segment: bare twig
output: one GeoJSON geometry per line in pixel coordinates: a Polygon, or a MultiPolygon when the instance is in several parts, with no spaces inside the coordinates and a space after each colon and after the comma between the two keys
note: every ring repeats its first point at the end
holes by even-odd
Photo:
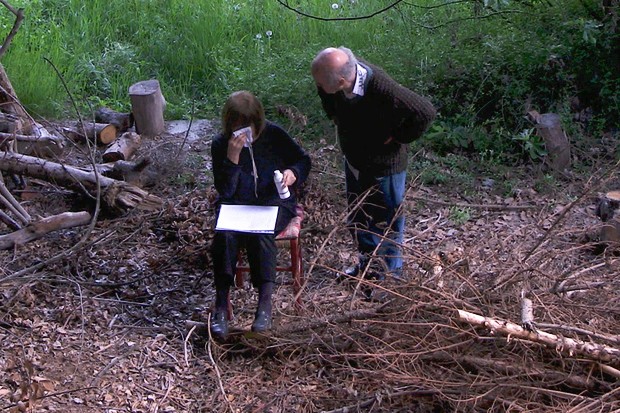
{"type": "Polygon", "coordinates": [[[9,33],[5,39],[0,49],[0,60],[8,49],[8,48],[17,32],[24,18],[23,12],[23,8],[16,9],[12,6],[5,0],[0,0],[0,4],[4,5],[8,10],[16,16],[16,19],[9,33]]]}

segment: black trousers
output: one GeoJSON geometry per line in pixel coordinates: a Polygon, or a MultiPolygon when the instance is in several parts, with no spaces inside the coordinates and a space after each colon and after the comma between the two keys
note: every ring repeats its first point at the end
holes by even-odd
{"type": "Polygon", "coordinates": [[[252,285],[257,288],[266,282],[275,282],[276,271],[277,249],[274,234],[257,234],[228,231],[216,231],[211,250],[214,269],[214,278],[216,290],[222,290],[230,288],[234,283],[234,276],[236,268],[238,253],[241,247],[246,248],[250,270],[252,285]]]}

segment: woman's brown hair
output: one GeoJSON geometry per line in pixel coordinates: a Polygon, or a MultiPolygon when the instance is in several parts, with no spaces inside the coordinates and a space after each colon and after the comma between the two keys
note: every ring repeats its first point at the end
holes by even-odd
{"type": "Polygon", "coordinates": [[[241,128],[253,125],[257,135],[260,135],[265,125],[265,115],[263,105],[251,92],[245,91],[238,91],[231,94],[224,105],[222,112],[222,126],[224,130],[224,135],[228,137],[232,136],[233,128],[241,128]]]}

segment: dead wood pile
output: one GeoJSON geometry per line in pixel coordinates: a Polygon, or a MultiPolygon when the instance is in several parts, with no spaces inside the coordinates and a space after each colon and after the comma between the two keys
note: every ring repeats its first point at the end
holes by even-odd
{"type": "MultiPolygon", "coordinates": [[[[386,412],[471,411],[610,412],[620,408],[617,395],[620,364],[618,285],[619,260],[610,247],[602,254],[595,253],[599,226],[591,196],[596,186],[584,184],[574,198],[540,196],[534,191],[520,191],[511,197],[483,196],[471,208],[471,219],[459,225],[448,219],[452,195],[424,187],[411,187],[408,193],[406,247],[407,282],[380,284],[388,293],[386,302],[365,301],[357,279],[337,284],[333,275],[355,256],[344,222],[342,198],[322,188],[341,183],[338,170],[312,176],[304,200],[307,216],[303,238],[308,283],[303,292],[304,312],[294,311],[290,275],[280,273],[276,299],[276,328],[267,338],[247,334],[257,299],[252,289],[234,289],[235,320],[229,341],[212,342],[197,329],[185,330],[185,320],[206,321],[213,296],[208,249],[213,231],[213,189],[196,190],[178,195],[161,212],[128,216],[120,226],[101,221],[82,251],[37,274],[38,281],[5,286],[8,303],[2,305],[2,355],[12,363],[13,398],[23,380],[24,358],[15,339],[26,343],[43,334],[56,338],[56,346],[82,366],[70,374],[72,385],[61,385],[58,361],[44,361],[37,344],[29,359],[39,370],[39,383],[30,380],[29,394],[73,390],[70,400],[57,396],[31,402],[37,405],[65,406],[80,403],[101,403],[137,411],[228,411],[305,412],[381,411],[386,412]],[[64,301],[51,318],[43,313],[60,293],[64,301]],[[68,274],[73,274],[65,285],[57,274],[68,274]],[[75,283],[81,287],[79,296],[72,290],[75,283]]],[[[6,277],[22,266],[25,254],[33,248],[25,244],[16,259],[3,270],[6,277]]],[[[313,160],[318,171],[328,171],[335,162],[318,151],[313,160]]],[[[73,239],[59,238],[58,248],[73,239]]]]}

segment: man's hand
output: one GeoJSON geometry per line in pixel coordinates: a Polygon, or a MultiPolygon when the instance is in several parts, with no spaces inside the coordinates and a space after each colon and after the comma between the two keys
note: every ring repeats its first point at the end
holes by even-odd
{"type": "Polygon", "coordinates": [[[282,182],[287,186],[291,186],[295,183],[297,178],[296,177],[293,171],[289,169],[287,169],[283,171],[283,178],[282,182]]]}

